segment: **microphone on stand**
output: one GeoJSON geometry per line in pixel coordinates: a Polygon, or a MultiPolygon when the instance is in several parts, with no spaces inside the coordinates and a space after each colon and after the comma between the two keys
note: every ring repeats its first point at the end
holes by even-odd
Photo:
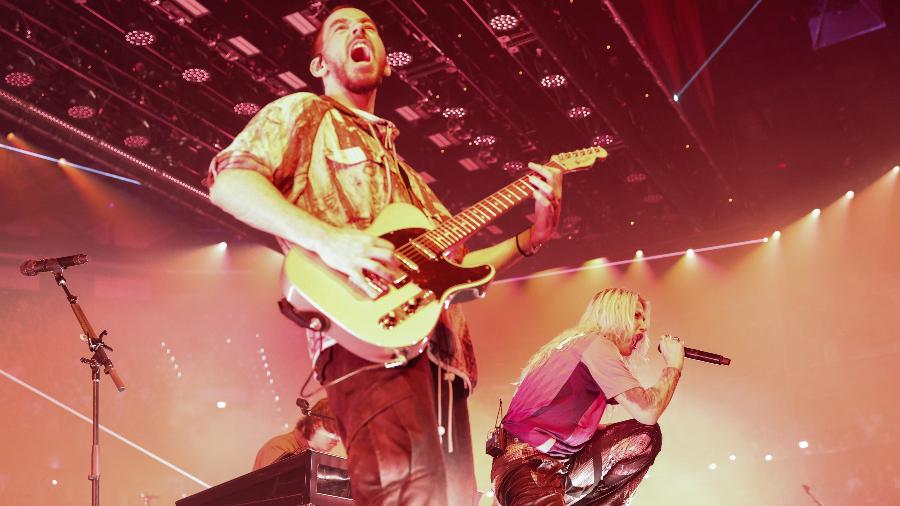
{"type": "Polygon", "coordinates": [[[34,276],[42,272],[60,272],[65,269],[77,265],[87,263],[88,259],[86,254],[79,254],[70,256],[37,260],[26,260],[20,267],[20,271],[23,275],[30,276],[34,276]]]}
{"type": "MultiPolygon", "coordinates": [[[[718,365],[730,365],[732,359],[720,355],[704,351],[686,347],[684,347],[685,357],[691,359],[718,365]]],[[[660,352],[661,350],[661,345],[657,347],[660,352]]]]}

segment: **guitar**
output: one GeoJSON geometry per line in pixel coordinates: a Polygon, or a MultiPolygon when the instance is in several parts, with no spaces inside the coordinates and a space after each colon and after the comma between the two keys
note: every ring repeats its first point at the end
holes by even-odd
{"type": "MultiPolygon", "coordinates": [[[[325,332],[348,350],[366,360],[383,363],[388,367],[402,365],[425,349],[429,335],[437,324],[442,308],[451,302],[483,295],[485,287],[495,277],[493,266],[463,267],[446,259],[447,253],[513,207],[532,196],[534,189],[526,175],[435,227],[418,207],[403,203],[390,203],[364,232],[389,240],[395,247],[394,256],[404,273],[391,283],[371,274],[366,275],[366,281],[378,294],[372,299],[349,282],[344,274],[330,268],[314,253],[299,247],[292,248],[286,256],[282,271],[282,285],[286,299],[297,311],[318,324],[318,329],[325,332]]],[[[547,164],[564,172],[570,172],[589,167],[598,159],[605,159],[608,153],[600,146],[554,155],[547,164]]]]}

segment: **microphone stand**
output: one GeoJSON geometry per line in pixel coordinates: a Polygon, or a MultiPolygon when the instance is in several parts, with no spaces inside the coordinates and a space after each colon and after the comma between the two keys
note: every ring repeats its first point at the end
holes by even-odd
{"type": "Polygon", "coordinates": [[[99,397],[100,369],[103,368],[105,373],[109,375],[120,392],[125,390],[125,385],[107,354],[106,350],[114,350],[103,342],[103,337],[108,334],[105,329],[97,336],[93,328],[77,302],[77,297],[69,291],[67,282],[62,275],[63,267],[53,271],[54,279],[64,292],[75,316],[83,331],[81,338],[87,342],[89,350],[93,355],[89,358],[83,358],[79,360],[90,367],[93,394],[92,399],[92,433],[91,470],[88,478],[92,483],[92,506],[99,506],[100,496],[100,458],[99,435],[99,397]]]}

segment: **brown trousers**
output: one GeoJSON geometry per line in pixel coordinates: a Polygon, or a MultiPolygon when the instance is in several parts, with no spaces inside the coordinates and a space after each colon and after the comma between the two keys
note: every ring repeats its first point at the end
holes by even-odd
{"type": "MultiPolygon", "coordinates": [[[[348,453],[349,472],[354,503],[358,505],[400,505],[471,506],[476,496],[472,447],[465,391],[460,380],[455,380],[452,400],[448,392],[448,383],[443,381],[441,400],[442,425],[448,428],[442,442],[438,431],[437,408],[438,369],[425,357],[421,355],[405,366],[392,369],[381,368],[363,372],[326,389],[331,408],[337,419],[341,437],[348,453]],[[453,440],[453,453],[447,451],[451,432],[453,440]],[[452,421],[446,419],[451,411],[452,421]]],[[[372,363],[359,358],[338,345],[324,350],[315,365],[320,379],[327,382],[372,363]]]]}
{"type": "Polygon", "coordinates": [[[502,506],[623,505],[628,504],[637,487],[661,449],[662,436],[658,425],[647,426],[632,419],[611,425],[597,432],[584,448],[565,461],[545,455],[526,443],[511,437],[503,453],[493,460],[491,476],[497,500],[502,506]]]}

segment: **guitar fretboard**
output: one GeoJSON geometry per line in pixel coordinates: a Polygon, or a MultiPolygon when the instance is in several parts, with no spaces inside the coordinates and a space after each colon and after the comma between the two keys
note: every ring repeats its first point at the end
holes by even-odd
{"type": "Polygon", "coordinates": [[[534,187],[529,183],[526,175],[442,223],[438,227],[419,236],[415,241],[427,247],[438,254],[442,254],[455,245],[471,236],[515,206],[533,195],[534,187]]]}

